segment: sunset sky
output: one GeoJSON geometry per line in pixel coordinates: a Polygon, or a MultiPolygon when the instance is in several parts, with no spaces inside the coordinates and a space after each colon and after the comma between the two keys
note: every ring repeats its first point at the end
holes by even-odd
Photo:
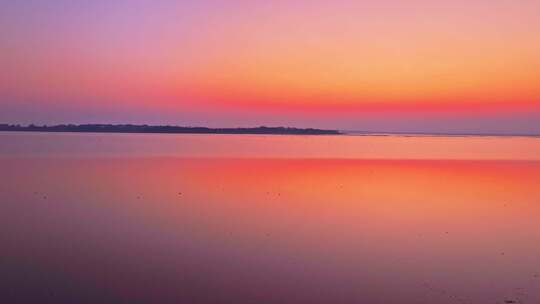
{"type": "Polygon", "coordinates": [[[222,126],[227,127],[269,125],[332,128],[352,130],[416,132],[521,133],[540,133],[540,0],[459,0],[297,1],[293,0],[243,1],[102,0],[88,1],[65,0],[49,1],[0,1],[0,123],[135,123],[222,126]]]}

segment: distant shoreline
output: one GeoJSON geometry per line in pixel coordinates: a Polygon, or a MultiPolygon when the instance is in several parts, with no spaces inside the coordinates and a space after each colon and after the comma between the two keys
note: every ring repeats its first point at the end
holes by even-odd
{"type": "Polygon", "coordinates": [[[20,125],[0,124],[0,131],[38,132],[65,132],[88,133],[142,133],[175,134],[255,134],[278,135],[338,135],[343,133],[337,130],[332,130],[308,128],[272,127],[265,127],[265,126],[249,128],[220,128],[194,127],[150,125],[116,124],[83,124],[79,125],[69,124],[46,126],[29,125],[25,126],[20,125]]]}
{"type": "Polygon", "coordinates": [[[339,130],[308,128],[278,127],[268,127],[264,126],[245,128],[224,128],[192,127],[161,125],[110,124],[83,124],[79,125],[71,124],[65,124],[46,126],[10,124],[0,124],[0,132],[39,132],[62,133],[121,133],[144,134],[225,134],[284,135],[338,135],[361,136],[380,136],[427,137],[540,137],[540,134],[508,134],[486,133],[460,133],[396,132],[359,131],[353,130],[339,130]]]}

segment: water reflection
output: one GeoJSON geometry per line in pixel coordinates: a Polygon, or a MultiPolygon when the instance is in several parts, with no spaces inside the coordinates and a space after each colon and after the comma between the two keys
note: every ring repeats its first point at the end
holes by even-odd
{"type": "Polygon", "coordinates": [[[540,137],[496,136],[359,136],[340,135],[336,136],[264,135],[155,134],[42,133],[32,132],[0,132],[0,157],[12,156],[81,157],[111,156],[116,157],[141,157],[156,156],[192,157],[263,158],[318,158],[351,159],[408,159],[513,160],[540,160],[540,137]]]}
{"type": "Polygon", "coordinates": [[[10,158],[0,159],[5,177],[0,186],[0,218],[4,227],[0,233],[3,251],[2,275],[7,298],[60,303],[76,302],[185,303],[502,303],[506,301],[539,302],[540,295],[540,161],[485,161],[290,159],[97,158],[10,158]]]}

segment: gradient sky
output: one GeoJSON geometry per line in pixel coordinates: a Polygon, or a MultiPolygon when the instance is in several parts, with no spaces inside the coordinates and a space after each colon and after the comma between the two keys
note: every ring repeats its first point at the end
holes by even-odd
{"type": "Polygon", "coordinates": [[[540,133],[540,0],[498,0],[324,1],[320,0],[234,1],[103,0],[89,1],[64,0],[50,1],[0,1],[0,123],[139,123],[218,126],[286,125],[377,131],[540,133]]]}

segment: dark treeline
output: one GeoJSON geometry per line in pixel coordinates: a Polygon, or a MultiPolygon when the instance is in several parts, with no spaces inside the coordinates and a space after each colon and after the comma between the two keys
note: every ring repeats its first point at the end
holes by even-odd
{"type": "Polygon", "coordinates": [[[0,124],[0,131],[26,131],[49,132],[91,132],[114,133],[185,133],[208,134],[287,134],[322,135],[341,134],[336,130],[328,130],[308,128],[270,127],[265,126],[250,128],[218,128],[196,127],[168,126],[170,125],[161,126],[122,124],[86,124],[76,125],[74,124],[46,126],[29,125],[25,126],[20,125],[0,124]]]}

